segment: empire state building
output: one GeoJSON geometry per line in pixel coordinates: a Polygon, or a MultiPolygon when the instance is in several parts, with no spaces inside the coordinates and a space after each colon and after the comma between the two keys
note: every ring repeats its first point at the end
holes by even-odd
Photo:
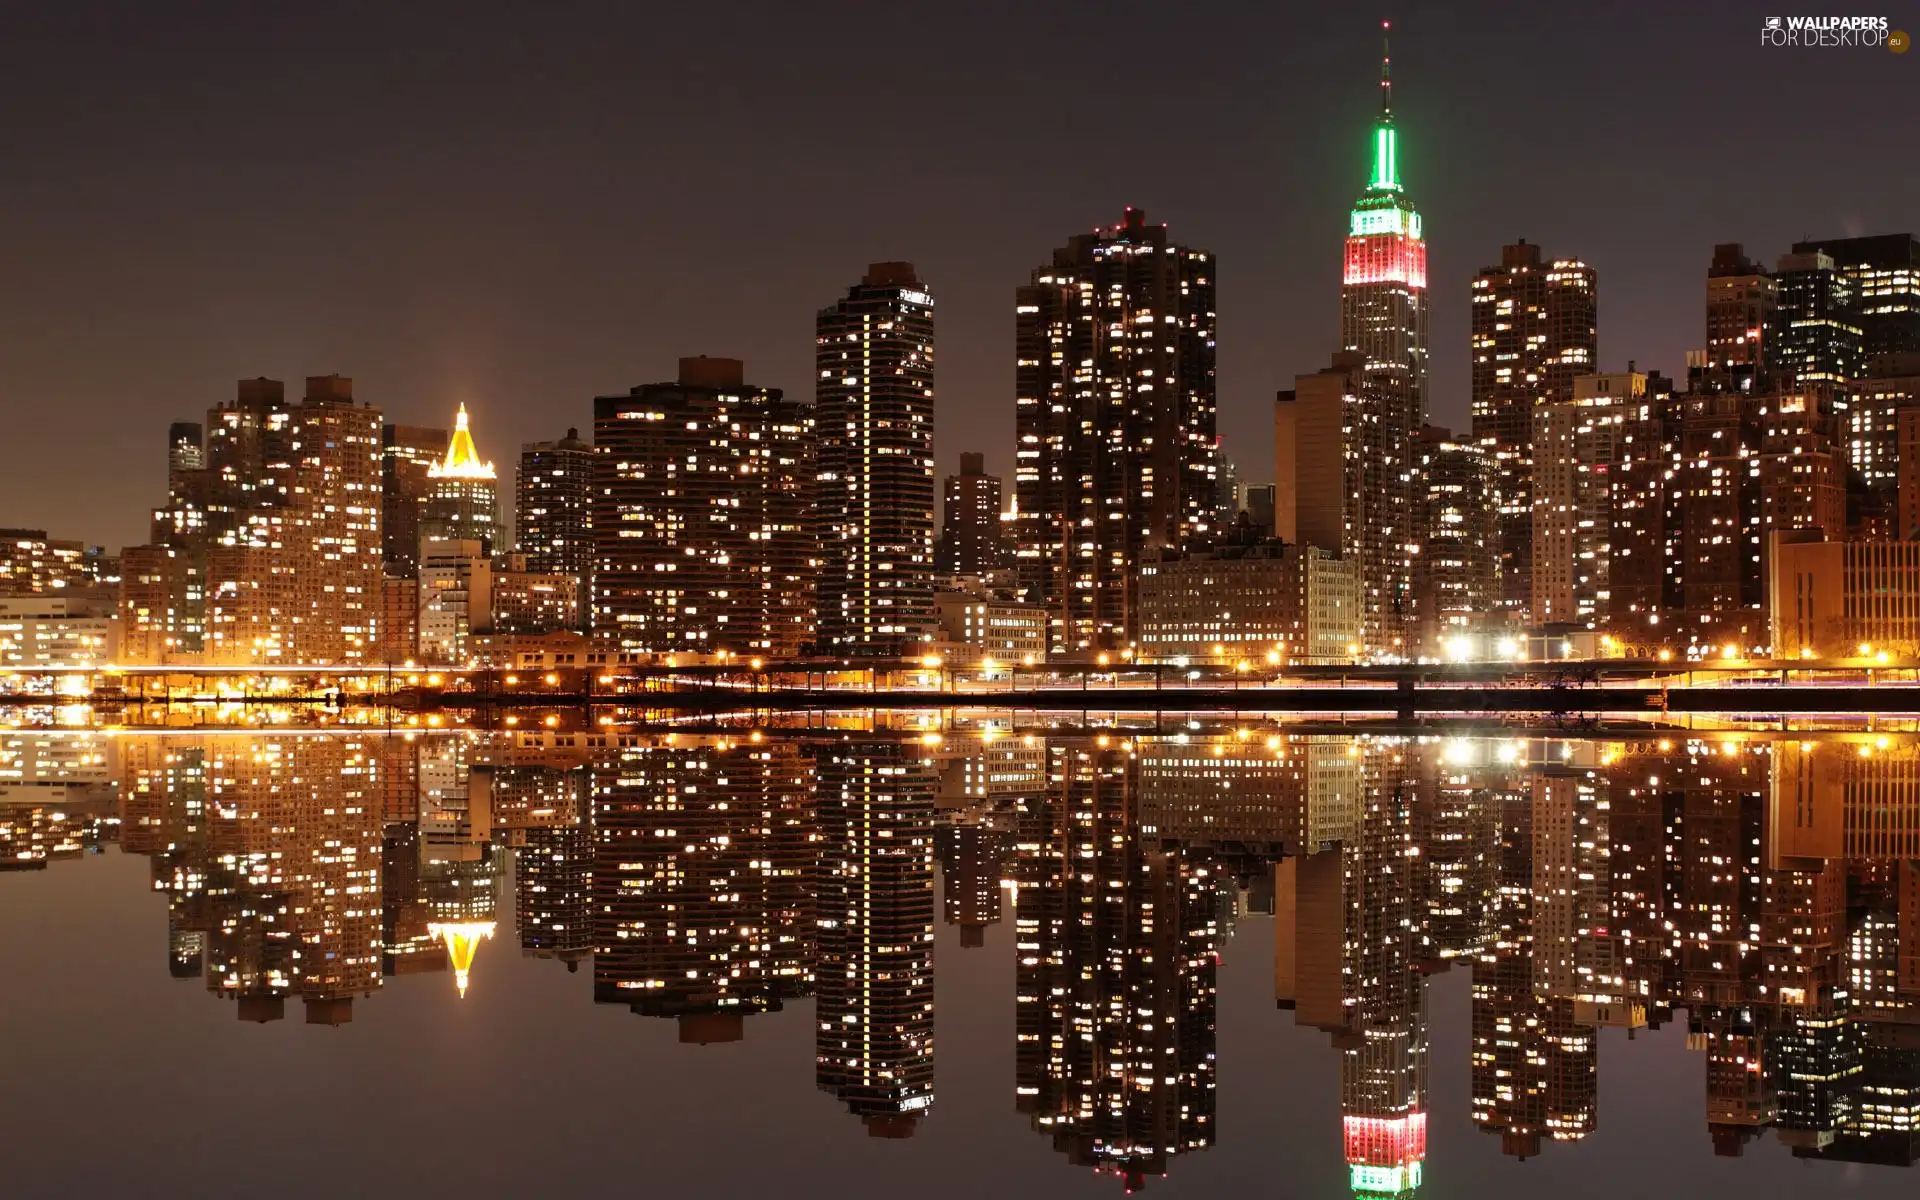
{"type": "Polygon", "coordinates": [[[1391,108],[1390,58],[1382,57],[1381,112],[1373,127],[1371,178],[1352,209],[1345,250],[1341,313],[1342,347],[1365,354],[1367,373],[1389,388],[1408,409],[1415,429],[1424,419],[1428,366],[1428,323],[1426,249],[1421,218],[1403,188],[1397,164],[1397,134],[1391,108]]]}
{"type": "Polygon", "coordinates": [[[1372,498],[1368,504],[1350,507],[1349,524],[1359,515],[1370,528],[1347,528],[1342,541],[1360,555],[1366,580],[1369,641],[1382,646],[1396,642],[1413,614],[1412,561],[1418,550],[1416,532],[1406,518],[1411,506],[1415,440],[1425,421],[1429,350],[1426,250],[1421,218],[1403,188],[1397,161],[1397,134],[1391,107],[1390,59],[1382,54],[1381,111],[1372,131],[1370,180],[1352,209],[1345,248],[1341,311],[1341,344],[1362,370],[1361,386],[1342,422],[1350,488],[1372,498]]]}

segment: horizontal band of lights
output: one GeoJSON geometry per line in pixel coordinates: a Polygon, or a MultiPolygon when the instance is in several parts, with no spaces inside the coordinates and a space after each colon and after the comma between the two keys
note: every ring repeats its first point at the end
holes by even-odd
{"type": "Polygon", "coordinates": [[[1424,242],[1415,237],[1397,234],[1381,234],[1365,237],[1347,238],[1343,282],[1348,285],[1399,282],[1411,288],[1424,290],[1427,285],[1426,252],[1424,242]]]}
{"type": "Polygon", "coordinates": [[[1407,234],[1416,239],[1422,238],[1422,220],[1418,213],[1397,206],[1386,208],[1367,208],[1355,209],[1350,215],[1350,236],[1362,237],[1378,234],[1407,234]]]}
{"type": "Polygon", "coordinates": [[[1426,1152],[1427,1119],[1424,1111],[1416,1111],[1395,1119],[1349,1115],[1343,1118],[1345,1156],[1349,1164],[1402,1167],[1424,1160],[1426,1152]]]}
{"type": "Polygon", "coordinates": [[[1390,1195],[1398,1195],[1417,1189],[1421,1186],[1422,1174],[1421,1164],[1416,1162],[1404,1167],[1377,1167],[1359,1164],[1350,1166],[1350,1189],[1356,1193],[1378,1193],[1390,1195]]]}

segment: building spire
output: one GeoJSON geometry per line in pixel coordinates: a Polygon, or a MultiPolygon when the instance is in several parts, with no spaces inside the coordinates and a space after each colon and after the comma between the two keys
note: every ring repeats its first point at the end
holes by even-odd
{"type": "Polygon", "coordinates": [[[1390,54],[1388,44],[1390,20],[1383,20],[1381,24],[1383,40],[1383,50],[1381,66],[1381,113],[1373,129],[1372,168],[1368,191],[1373,192],[1398,192],[1401,186],[1397,170],[1397,133],[1392,119],[1391,101],[1390,54]]]}
{"type": "Polygon", "coordinates": [[[1391,107],[1390,46],[1389,42],[1390,28],[1390,20],[1384,18],[1381,23],[1383,39],[1383,53],[1381,71],[1381,118],[1386,121],[1391,121],[1391,107]]]}

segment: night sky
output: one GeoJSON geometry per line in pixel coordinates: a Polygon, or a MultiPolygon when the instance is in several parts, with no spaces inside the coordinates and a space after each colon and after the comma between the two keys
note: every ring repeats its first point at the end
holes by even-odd
{"type": "MultiPolygon", "coordinates": [[[[1012,448],[1012,290],[1070,234],[1115,221],[1128,203],[1219,257],[1221,433],[1247,480],[1272,479],[1269,397],[1334,349],[1344,214],[1362,184],[1380,46],[1372,9],[1245,0],[905,3],[782,2],[462,4],[75,3],[7,6],[0,62],[0,522],[116,546],[145,540],[145,509],[163,499],[166,423],[200,417],[244,376],[344,373],[393,420],[441,424],[467,402],[484,452],[510,477],[519,442],[590,424],[590,397],[671,376],[682,354],[744,357],[750,381],[810,393],[813,318],[875,259],[911,259],[938,298],[938,438],[942,472],[973,448],[1005,472],[1012,448]]],[[[1465,426],[1468,281],[1517,236],[1598,268],[1601,365],[1679,371],[1701,334],[1702,277],[1714,242],[1737,239],[1769,264],[1794,238],[1920,228],[1919,53],[1761,48],[1762,4],[1401,5],[1392,14],[1403,177],[1426,219],[1432,264],[1435,419],[1465,426]]],[[[1906,1],[1866,9],[1920,32],[1920,10],[1906,1]]]]}

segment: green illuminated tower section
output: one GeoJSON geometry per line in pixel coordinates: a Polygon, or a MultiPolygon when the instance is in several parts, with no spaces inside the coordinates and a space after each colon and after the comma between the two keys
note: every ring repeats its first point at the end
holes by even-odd
{"type": "Polygon", "coordinates": [[[1371,174],[1352,210],[1346,242],[1341,300],[1341,345],[1361,361],[1363,385],[1346,425],[1344,450],[1349,495],[1369,497],[1367,504],[1348,504],[1342,552],[1358,561],[1362,584],[1362,624],[1368,655],[1378,658],[1409,658],[1415,609],[1412,566],[1421,538],[1411,521],[1416,438],[1425,422],[1428,352],[1426,253],[1421,219],[1403,188],[1398,167],[1397,134],[1391,109],[1390,59],[1382,53],[1381,110],[1371,132],[1371,174]]]}

